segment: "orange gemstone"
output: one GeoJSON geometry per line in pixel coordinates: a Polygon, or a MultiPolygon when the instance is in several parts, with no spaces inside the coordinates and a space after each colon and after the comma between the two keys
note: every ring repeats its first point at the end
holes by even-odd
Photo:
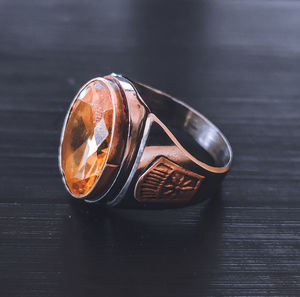
{"type": "Polygon", "coordinates": [[[104,169],[110,148],[114,113],[112,98],[108,87],[99,79],[88,84],[79,94],[74,102],[69,115],[65,128],[62,141],[61,154],[61,164],[64,175],[65,181],[70,191],[75,195],[86,195],[92,188],[104,169]]]}

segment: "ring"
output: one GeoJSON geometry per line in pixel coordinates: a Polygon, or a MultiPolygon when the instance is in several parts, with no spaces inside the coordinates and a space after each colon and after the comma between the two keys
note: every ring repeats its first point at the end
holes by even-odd
{"type": "Polygon", "coordinates": [[[116,74],[112,74],[108,76],[95,78],[89,81],[79,90],[72,103],[66,117],[62,131],[59,152],[59,166],[66,189],[75,198],[83,199],[88,202],[101,202],[109,206],[133,207],[180,206],[204,200],[214,195],[224,177],[230,168],[232,161],[232,150],[228,141],[218,128],[202,115],[184,103],[158,90],[116,74]]]}

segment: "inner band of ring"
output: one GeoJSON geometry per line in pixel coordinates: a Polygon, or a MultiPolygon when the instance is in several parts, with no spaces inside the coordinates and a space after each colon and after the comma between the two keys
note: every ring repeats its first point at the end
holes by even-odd
{"type": "Polygon", "coordinates": [[[206,118],[195,110],[176,99],[160,91],[136,82],[131,81],[141,98],[149,109],[156,117],[158,122],[166,132],[170,131],[169,136],[176,135],[176,130],[180,130],[187,133],[204,149],[211,155],[215,162],[214,166],[209,165],[196,158],[191,154],[187,152],[176,136],[172,139],[177,146],[188,154],[190,159],[206,170],[216,173],[224,173],[229,170],[232,160],[232,150],[230,144],[220,130],[206,118]]]}

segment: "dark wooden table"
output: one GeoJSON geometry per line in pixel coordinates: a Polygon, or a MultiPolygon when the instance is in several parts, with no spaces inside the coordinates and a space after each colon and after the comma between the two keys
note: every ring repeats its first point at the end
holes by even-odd
{"type": "Polygon", "coordinates": [[[257,0],[168,1],[110,0],[101,1],[57,0],[40,1],[0,0],[0,7],[0,138],[0,196],[0,297],[56,297],[183,296],[300,296],[300,2],[291,0],[279,1],[257,0]],[[122,73],[163,90],[183,100],[199,110],[221,128],[231,141],[235,155],[234,164],[223,185],[220,195],[206,206],[200,205],[174,210],[145,211],[137,210],[104,210],[98,207],[90,207],[72,202],[63,188],[57,166],[57,152],[62,121],[71,99],[79,87],[90,78],[112,72],[122,73]]]}

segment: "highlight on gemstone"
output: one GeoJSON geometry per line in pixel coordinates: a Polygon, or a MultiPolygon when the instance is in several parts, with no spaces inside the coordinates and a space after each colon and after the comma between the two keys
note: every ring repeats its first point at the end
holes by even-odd
{"type": "Polygon", "coordinates": [[[98,178],[101,174],[107,161],[112,135],[112,131],[114,116],[113,102],[109,88],[100,80],[94,80],[87,85],[81,91],[73,103],[71,110],[64,129],[61,146],[61,166],[67,186],[72,194],[77,195],[86,195],[93,187],[98,178]]]}

